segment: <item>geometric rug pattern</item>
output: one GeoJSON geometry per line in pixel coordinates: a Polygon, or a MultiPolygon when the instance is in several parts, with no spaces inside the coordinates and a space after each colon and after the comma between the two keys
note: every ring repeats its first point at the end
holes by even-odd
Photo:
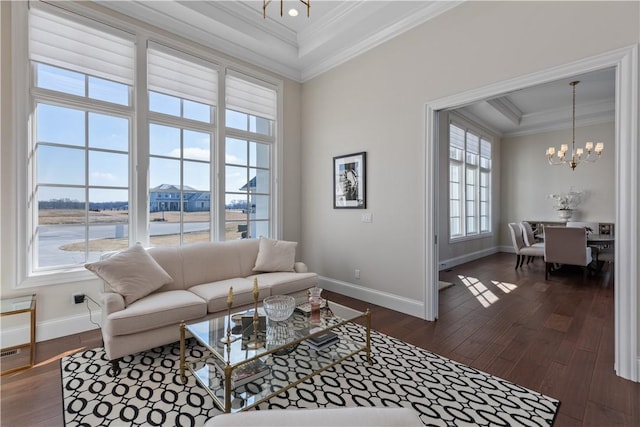
{"type": "MultiPolygon", "coordinates": [[[[364,353],[360,353],[259,405],[256,410],[354,406],[409,407],[417,411],[424,425],[445,426],[471,425],[490,426],[552,426],[560,401],[374,331],[370,331],[373,365],[367,363],[364,353]]],[[[221,413],[210,397],[195,381],[192,375],[187,374],[187,384],[182,384],[179,377],[179,344],[176,343],[126,357],[121,363],[122,371],[116,379],[107,375],[108,363],[103,349],[88,350],[63,358],[61,363],[65,426],[165,426],[202,426],[207,419],[221,413]]],[[[305,357],[313,357],[313,351],[301,344],[298,357],[273,357],[270,363],[287,368],[294,379],[296,364],[305,365],[305,357]]],[[[194,340],[188,340],[188,358],[197,360],[208,353],[194,340]]],[[[354,337],[364,337],[361,325],[347,324],[342,331],[354,337]]]]}

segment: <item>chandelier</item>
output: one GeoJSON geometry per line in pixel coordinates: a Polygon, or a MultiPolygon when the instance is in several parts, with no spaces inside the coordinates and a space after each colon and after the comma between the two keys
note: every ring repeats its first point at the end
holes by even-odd
{"type": "Polygon", "coordinates": [[[574,81],[569,84],[573,87],[573,100],[572,139],[572,147],[570,157],[568,154],[568,144],[562,144],[557,154],[557,159],[554,159],[554,155],[557,150],[553,147],[549,147],[546,152],[547,157],[550,165],[568,165],[573,171],[580,162],[594,162],[599,159],[604,147],[603,142],[597,142],[594,147],[594,142],[587,142],[584,149],[582,148],[575,148],[575,144],[576,98],[576,86],[580,81],[574,81]],[[586,150],[586,156],[583,156],[586,150]]]}
{"type": "MultiPolygon", "coordinates": [[[[266,19],[266,10],[268,6],[271,2],[273,0],[263,0],[263,18],[266,19]]],[[[302,3],[307,7],[307,17],[309,17],[310,13],[310,1],[312,0],[298,0],[302,3]]],[[[297,12],[295,9],[291,9],[288,13],[292,16],[297,16],[297,12]]],[[[281,5],[280,6],[280,15],[283,16],[283,0],[280,0],[281,5]]]]}

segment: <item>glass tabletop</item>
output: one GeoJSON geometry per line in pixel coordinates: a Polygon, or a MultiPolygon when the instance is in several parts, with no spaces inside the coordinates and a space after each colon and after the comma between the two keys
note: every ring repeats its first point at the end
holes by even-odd
{"type": "Polygon", "coordinates": [[[186,325],[186,329],[217,358],[224,363],[229,362],[232,367],[237,365],[272,352],[284,351],[289,347],[313,336],[320,335],[324,331],[340,323],[352,320],[362,316],[362,312],[331,302],[329,306],[321,311],[321,321],[314,325],[308,315],[295,311],[287,321],[275,322],[267,320],[260,308],[258,312],[260,317],[258,329],[259,331],[257,339],[253,331],[253,310],[235,313],[231,313],[231,323],[227,315],[201,322],[186,325]],[[227,348],[227,327],[231,327],[231,345],[227,348]]]}
{"type": "Polygon", "coordinates": [[[187,363],[184,357],[184,342],[181,343],[181,364],[194,374],[196,378],[221,409],[227,412],[236,412],[248,409],[283,391],[288,389],[360,352],[365,351],[370,364],[370,311],[361,312],[329,301],[321,312],[320,322],[312,322],[310,315],[296,311],[284,322],[268,322],[264,316],[257,338],[253,332],[253,311],[236,313],[184,326],[196,339],[209,350],[210,354],[187,363]],[[358,319],[366,320],[365,328],[348,329],[345,325],[358,319]],[[231,331],[231,342],[227,345],[227,328],[231,331]]]}
{"type": "Polygon", "coordinates": [[[24,311],[32,310],[35,302],[35,295],[26,295],[28,296],[23,296],[11,298],[8,298],[0,300],[0,314],[4,315],[24,311]]]}

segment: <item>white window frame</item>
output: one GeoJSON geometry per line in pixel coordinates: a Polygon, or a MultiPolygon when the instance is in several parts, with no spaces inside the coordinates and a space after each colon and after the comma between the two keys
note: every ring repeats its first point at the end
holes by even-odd
{"type": "Polygon", "coordinates": [[[12,5],[12,57],[14,121],[13,137],[16,163],[15,210],[17,226],[15,246],[16,276],[13,281],[15,288],[51,285],[96,279],[94,275],[82,266],[34,273],[28,242],[33,234],[32,229],[34,210],[29,208],[28,194],[34,178],[25,168],[29,145],[21,142],[29,141],[33,134],[31,112],[32,97],[24,95],[30,93],[28,45],[28,7],[40,7],[97,20],[109,26],[135,35],[137,39],[136,79],[132,97],[134,107],[130,156],[134,165],[130,168],[129,195],[130,219],[129,244],[139,241],[147,245],[149,241],[148,222],[149,185],[147,180],[149,163],[148,130],[149,117],[146,78],[146,56],[140,57],[150,39],[170,47],[202,58],[219,65],[218,98],[215,136],[212,148],[213,155],[212,170],[211,204],[217,203],[217,209],[212,209],[211,239],[215,241],[224,236],[224,211],[225,207],[224,158],[224,145],[219,142],[226,139],[224,77],[227,69],[233,69],[273,85],[277,92],[277,113],[271,157],[271,173],[270,234],[272,238],[282,238],[282,215],[283,205],[280,174],[284,171],[282,153],[283,80],[267,75],[223,57],[219,57],[209,50],[185,43],[164,34],[150,32],[149,27],[139,27],[132,23],[73,2],[56,4],[17,2],[12,5]]]}
{"type": "Polygon", "coordinates": [[[447,129],[447,145],[448,191],[447,204],[448,234],[450,243],[485,238],[493,235],[492,214],[492,194],[493,188],[492,171],[493,153],[496,137],[471,121],[458,114],[451,113],[449,117],[449,121],[447,129]],[[454,163],[460,166],[461,170],[460,177],[460,221],[461,233],[452,237],[451,222],[452,218],[451,205],[451,167],[454,163]],[[467,173],[473,169],[476,183],[473,187],[475,204],[473,215],[476,232],[467,232],[467,217],[469,217],[467,210],[467,173]],[[461,161],[451,159],[450,154],[451,144],[450,133],[451,125],[455,126],[464,131],[464,140],[465,146],[461,161]],[[488,204],[488,221],[489,229],[484,232],[481,228],[481,206],[482,202],[481,195],[481,175],[484,171],[489,177],[487,206],[488,204]],[[476,164],[467,164],[467,136],[468,132],[478,137],[478,151],[477,156],[478,160],[476,164]],[[491,157],[489,161],[489,168],[483,167],[481,159],[482,145],[483,140],[489,142],[491,149],[491,157]]]}

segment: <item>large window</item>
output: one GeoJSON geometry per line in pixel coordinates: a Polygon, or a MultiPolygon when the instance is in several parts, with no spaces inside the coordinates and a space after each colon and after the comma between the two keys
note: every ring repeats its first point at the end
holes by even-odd
{"type": "Polygon", "coordinates": [[[450,239],[457,239],[484,235],[491,232],[491,140],[480,131],[452,121],[449,128],[449,229],[450,239]]]}
{"type": "MultiPolygon", "coordinates": [[[[276,161],[278,81],[238,72],[219,64],[210,54],[154,42],[145,30],[136,35],[136,28],[97,21],[39,3],[24,11],[28,24],[29,111],[29,129],[23,132],[29,146],[19,154],[29,168],[20,170],[24,215],[20,215],[21,227],[26,230],[20,244],[30,255],[26,261],[20,258],[21,284],[36,275],[81,271],[83,263],[96,260],[106,251],[125,248],[137,241],[149,246],[180,245],[188,242],[276,236],[276,161]]],[[[51,280],[37,283],[57,283],[53,275],[51,280]]]]}
{"type": "Polygon", "coordinates": [[[276,111],[276,90],[251,81],[237,73],[227,75],[226,139],[225,144],[225,233],[227,238],[256,238],[270,235],[272,203],[272,153],[274,143],[274,123],[276,111]]]}
{"type": "Polygon", "coordinates": [[[28,197],[32,207],[30,262],[34,271],[72,266],[96,259],[102,252],[128,246],[128,216],[131,124],[133,116],[132,101],[134,43],[131,38],[105,31],[99,26],[76,22],[34,9],[30,16],[30,53],[32,76],[33,131],[28,160],[33,178],[28,197]],[[90,47],[95,55],[79,57],[77,52],[90,47]]]}
{"type": "Polygon", "coordinates": [[[148,68],[149,122],[149,227],[150,241],[154,246],[169,245],[211,240],[212,196],[212,157],[215,138],[215,118],[217,99],[217,72],[214,65],[185,54],[151,43],[147,53],[148,68]]]}

